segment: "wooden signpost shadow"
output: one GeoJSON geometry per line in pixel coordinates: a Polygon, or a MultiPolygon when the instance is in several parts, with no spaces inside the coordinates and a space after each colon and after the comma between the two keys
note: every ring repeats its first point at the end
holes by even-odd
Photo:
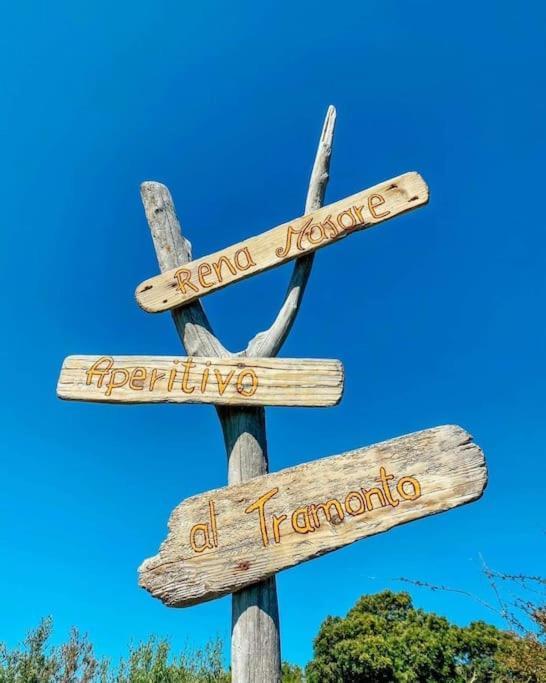
{"type": "Polygon", "coordinates": [[[232,593],[231,671],[235,683],[280,683],[281,677],[279,622],[275,573],[391,527],[471,502],[482,495],[487,479],[483,454],[463,429],[446,425],[269,475],[264,405],[329,406],[339,402],[343,388],[343,367],[335,360],[275,359],[288,335],[299,310],[316,251],[347,236],[428,203],[428,188],[419,173],[409,172],[322,208],[328,178],[336,115],[329,106],[318,145],[303,216],[206,257],[192,261],[190,244],[183,236],[168,188],[157,182],[142,183],[141,194],[161,273],[136,287],[137,302],[148,312],[170,311],[187,356],[68,356],[63,364],[57,389],[60,399],[122,403],[214,403],[222,426],[228,462],[228,487],[189,498],[172,513],[169,535],[156,556],[145,561],[140,569],[140,584],[169,606],[182,607],[232,593]],[[215,335],[199,299],[208,293],[291,260],[296,261],[281,308],[269,329],[256,335],[242,352],[230,353],[215,335]]]}

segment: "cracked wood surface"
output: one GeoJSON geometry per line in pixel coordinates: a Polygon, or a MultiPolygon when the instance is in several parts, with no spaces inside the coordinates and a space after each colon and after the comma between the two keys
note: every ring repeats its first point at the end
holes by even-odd
{"type": "Polygon", "coordinates": [[[61,399],[116,403],[210,403],[218,405],[263,406],[334,406],[340,401],[343,390],[343,368],[341,362],[334,360],[307,359],[235,358],[215,359],[199,357],[123,356],[69,356],[64,360],[56,392],[61,399]]]}
{"type": "Polygon", "coordinates": [[[472,502],[481,496],[488,480],[483,452],[462,428],[450,425],[438,427],[255,478],[248,482],[215,490],[187,499],[174,510],[169,521],[169,533],[158,554],[144,562],[140,568],[140,584],[169,606],[182,607],[209,600],[265,580],[277,572],[374,534],[381,533],[402,524],[472,502]]]}

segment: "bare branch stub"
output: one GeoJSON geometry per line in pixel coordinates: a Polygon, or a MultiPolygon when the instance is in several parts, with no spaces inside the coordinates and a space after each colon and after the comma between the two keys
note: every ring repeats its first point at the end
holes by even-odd
{"type": "MultiPolygon", "coordinates": [[[[181,226],[176,214],[171,194],[166,186],[158,182],[148,181],[141,184],[141,196],[161,272],[182,266],[191,260],[191,244],[182,234],[181,226]]],[[[218,357],[227,357],[232,355],[221,343],[216,336],[200,301],[196,301],[186,306],[175,309],[172,313],[173,320],[183,345],[188,355],[218,357]]]]}

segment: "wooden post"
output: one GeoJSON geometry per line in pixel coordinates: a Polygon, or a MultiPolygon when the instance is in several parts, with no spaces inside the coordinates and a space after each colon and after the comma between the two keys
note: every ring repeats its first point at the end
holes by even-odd
{"type": "MultiPolygon", "coordinates": [[[[275,577],[233,594],[232,601],[232,632],[231,655],[232,680],[236,683],[279,683],[281,679],[281,662],[278,606],[275,577]]],[[[216,357],[238,356],[257,357],[274,357],[279,352],[297,315],[315,256],[311,253],[296,260],[284,301],[271,327],[255,336],[244,351],[234,354],[226,350],[215,335],[199,300],[172,311],[175,326],[188,355],[216,357]]],[[[218,406],[217,411],[223,430],[228,462],[228,484],[236,484],[268,472],[265,412],[264,408],[237,408],[218,406]]],[[[164,185],[156,182],[144,182],[140,190],[161,272],[180,267],[191,260],[191,244],[183,237],[170,193],[164,185]]],[[[308,213],[321,207],[329,175],[329,168],[336,116],[335,108],[330,106],[327,112],[311,176],[304,213],[308,213]]]]}
{"type": "MultiPolygon", "coordinates": [[[[231,661],[232,679],[235,683],[280,682],[281,660],[279,612],[275,576],[267,580],[233,594],[232,601],[231,661]]],[[[268,472],[268,463],[265,416],[265,408],[250,409],[228,408],[223,407],[218,409],[228,456],[228,483],[233,484],[243,482],[268,472]]]]}

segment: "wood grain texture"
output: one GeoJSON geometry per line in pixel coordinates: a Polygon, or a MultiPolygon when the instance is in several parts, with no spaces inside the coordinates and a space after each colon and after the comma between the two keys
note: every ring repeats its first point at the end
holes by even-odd
{"type": "Polygon", "coordinates": [[[232,283],[264,271],[338,241],[350,234],[392,218],[427,203],[429,196],[427,185],[418,173],[410,172],[382,183],[232,246],[205,257],[190,262],[180,268],[174,268],[141,283],[135,293],[139,305],[148,312],[160,312],[183,305],[232,283]]]}
{"type": "Polygon", "coordinates": [[[140,585],[170,606],[182,607],[212,599],[264,580],[281,570],[316,557],[368,536],[383,532],[395,526],[466,504],[479,498],[488,482],[483,454],[467,432],[456,426],[442,426],[253,479],[248,482],[215,490],[186,500],[175,509],[169,521],[169,534],[158,555],[145,561],[140,568],[140,585]]]}
{"type": "Polygon", "coordinates": [[[343,366],[337,360],[314,360],[255,358],[251,359],[235,358],[215,359],[199,357],[113,356],[69,356],[64,360],[56,392],[61,399],[117,403],[209,403],[221,405],[264,406],[333,406],[340,401],[343,389],[343,366]]]}

